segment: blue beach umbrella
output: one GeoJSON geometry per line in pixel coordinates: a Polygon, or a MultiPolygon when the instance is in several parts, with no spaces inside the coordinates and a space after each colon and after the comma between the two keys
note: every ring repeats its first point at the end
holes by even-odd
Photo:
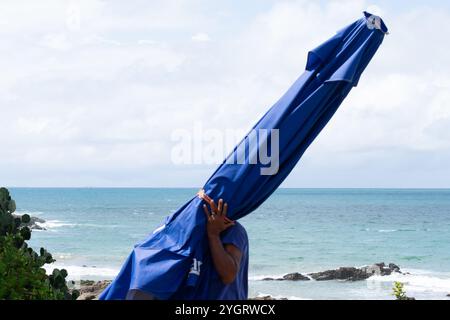
{"type": "MultiPolygon", "coordinates": [[[[305,71],[290,88],[267,112],[217,169],[203,187],[202,191],[214,199],[222,198],[228,205],[228,216],[232,219],[242,218],[256,209],[271,195],[288,175],[309,146],[328,122],[352,88],[356,86],[362,73],[382,42],[387,31],[387,27],[379,17],[363,12],[365,16],[340,31],[333,37],[308,53],[305,71]],[[267,150],[271,150],[270,158],[273,160],[270,164],[261,160],[261,154],[269,156],[267,150]]],[[[177,298],[179,291],[190,293],[194,298],[201,269],[201,263],[208,252],[205,223],[206,219],[202,208],[203,202],[200,196],[196,195],[173,214],[167,217],[162,225],[150,234],[146,239],[135,246],[115,280],[101,294],[100,299],[125,299],[129,290],[138,289],[162,299],[170,299],[177,298]]]]}

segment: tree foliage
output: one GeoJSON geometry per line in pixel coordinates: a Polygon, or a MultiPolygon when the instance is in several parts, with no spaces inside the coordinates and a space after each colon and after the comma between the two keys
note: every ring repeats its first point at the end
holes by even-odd
{"type": "Polygon", "coordinates": [[[22,225],[30,222],[30,216],[26,214],[20,217],[16,217],[12,214],[16,209],[16,205],[6,188],[0,188],[0,299],[44,299],[48,300],[63,299],[69,300],[78,298],[79,293],[75,290],[70,292],[66,282],[67,270],[54,269],[51,275],[47,275],[43,267],[44,265],[55,261],[50,253],[42,247],[38,253],[28,246],[27,242],[31,237],[31,231],[28,227],[22,225]]]}

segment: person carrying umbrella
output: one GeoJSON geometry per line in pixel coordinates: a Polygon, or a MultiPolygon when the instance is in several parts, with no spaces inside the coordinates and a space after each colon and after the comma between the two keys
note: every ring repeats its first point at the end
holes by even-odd
{"type": "Polygon", "coordinates": [[[247,298],[248,242],[245,229],[235,221],[253,212],[276,190],[292,170],[310,145],[330,120],[351,90],[357,85],[363,72],[377,51],[388,31],[386,26],[380,17],[364,12],[364,16],[341,30],[334,36],[308,53],[305,71],[290,88],[253,127],[252,131],[266,132],[253,143],[252,134],[247,135],[217,169],[204,185],[202,190],[170,216],[144,240],[135,245],[115,280],[104,291],[98,299],[105,300],[133,298],[134,291],[157,299],[243,299],[247,298]],[[265,150],[279,150],[276,170],[267,174],[267,165],[264,161],[254,162],[254,156],[265,150]],[[244,161],[237,163],[233,160],[242,158],[244,161]],[[274,134],[280,138],[272,140],[274,134]],[[217,205],[212,199],[218,199],[217,205]]]}

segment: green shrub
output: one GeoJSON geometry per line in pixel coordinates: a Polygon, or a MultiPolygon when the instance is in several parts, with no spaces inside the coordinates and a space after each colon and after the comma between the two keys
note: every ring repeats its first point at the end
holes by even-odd
{"type": "Polygon", "coordinates": [[[31,220],[29,215],[23,215],[20,219],[12,215],[16,208],[15,202],[11,198],[7,188],[0,188],[0,300],[5,299],[44,299],[48,300],[61,299],[69,300],[78,298],[79,293],[75,290],[70,292],[66,281],[67,271],[63,269],[62,270],[54,269],[51,275],[47,275],[43,267],[45,264],[54,262],[52,255],[43,248],[41,248],[39,254],[27,245],[26,241],[31,238],[31,230],[27,227],[21,227],[21,223],[27,223],[31,220]]]}
{"type": "Polygon", "coordinates": [[[407,296],[405,291],[404,288],[404,284],[396,281],[395,283],[394,281],[393,294],[396,298],[396,300],[415,300],[415,298],[407,296]]]}

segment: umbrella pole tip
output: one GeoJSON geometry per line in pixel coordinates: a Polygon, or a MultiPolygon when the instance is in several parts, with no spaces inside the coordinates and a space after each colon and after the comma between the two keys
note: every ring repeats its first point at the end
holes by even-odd
{"type": "Polygon", "coordinates": [[[385,35],[389,35],[388,29],[381,17],[370,13],[366,11],[364,11],[364,15],[366,19],[366,24],[367,26],[370,30],[375,29],[379,30],[385,34],[385,35]]]}

